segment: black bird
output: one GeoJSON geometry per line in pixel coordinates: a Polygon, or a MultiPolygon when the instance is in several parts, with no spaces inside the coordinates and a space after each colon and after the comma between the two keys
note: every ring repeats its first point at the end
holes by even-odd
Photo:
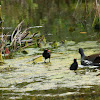
{"type": "Polygon", "coordinates": [[[75,70],[73,71],[77,70],[78,66],[77,59],[74,59],[74,62],[71,64],[70,69],[71,70],[75,70]]]}
{"type": "Polygon", "coordinates": [[[46,60],[47,59],[49,58],[49,63],[50,61],[50,56],[51,58],[50,50],[46,49],[45,48],[43,53],[44,54],[42,54],[45,59],[44,63],[46,60]]]}
{"type": "Polygon", "coordinates": [[[81,65],[87,66],[92,65],[96,66],[100,66],[100,54],[93,54],[89,56],[85,56],[85,55],[82,48],[79,48],[79,52],[81,56],[81,65]]]}

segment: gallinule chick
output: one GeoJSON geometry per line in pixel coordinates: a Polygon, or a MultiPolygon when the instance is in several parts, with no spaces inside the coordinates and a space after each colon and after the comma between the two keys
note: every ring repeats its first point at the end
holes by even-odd
{"type": "Polygon", "coordinates": [[[44,63],[46,60],[47,59],[49,58],[49,63],[50,61],[50,56],[51,58],[50,50],[46,49],[45,48],[43,53],[44,54],[42,54],[45,59],[44,63]]]}
{"type": "Polygon", "coordinates": [[[79,52],[81,56],[81,65],[87,66],[92,65],[96,66],[100,66],[100,54],[94,54],[89,56],[85,56],[85,55],[82,48],[79,48],[79,52]]]}
{"type": "Polygon", "coordinates": [[[75,70],[73,71],[77,70],[78,66],[77,59],[74,59],[74,62],[71,64],[70,69],[71,70],[75,70]]]}

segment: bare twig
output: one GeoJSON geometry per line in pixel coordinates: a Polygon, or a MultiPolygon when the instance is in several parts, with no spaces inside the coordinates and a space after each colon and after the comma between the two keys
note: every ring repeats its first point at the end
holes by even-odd
{"type": "MultiPolygon", "coordinates": [[[[13,32],[11,37],[11,41],[10,45],[11,47],[14,42],[16,38],[17,39],[18,34],[21,32],[21,28],[24,21],[23,21],[19,24],[18,25],[13,32]]],[[[16,39],[16,41],[17,41],[17,40],[16,39]]]]}

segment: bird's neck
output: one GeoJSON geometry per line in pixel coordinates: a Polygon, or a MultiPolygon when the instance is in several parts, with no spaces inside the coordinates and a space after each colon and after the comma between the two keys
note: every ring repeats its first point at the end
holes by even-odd
{"type": "Polygon", "coordinates": [[[85,55],[82,51],[81,56],[81,60],[84,60],[85,56],[85,55]]]}

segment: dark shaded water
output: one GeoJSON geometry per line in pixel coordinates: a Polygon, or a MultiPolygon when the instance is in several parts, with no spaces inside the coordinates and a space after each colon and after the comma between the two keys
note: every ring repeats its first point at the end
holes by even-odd
{"type": "MultiPolygon", "coordinates": [[[[67,39],[68,40],[78,41],[95,40],[99,40],[99,38],[98,38],[100,35],[98,32],[94,32],[93,26],[92,28],[95,12],[94,10],[89,17],[85,16],[84,12],[85,8],[85,6],[84,2],[79,4],[76,10],[75,9],[77,2],[77,1],[70,0],[64,0],[63,1],[57,0],[59,1],[55,0],[51,1],[51,0],[47,2],[47,0],[44,0],[42,3],[41,0],[21,0],[23,1],[18,0],[14,1],[12,0],[8,1],[6,0],[4,1],[2,0],[2,17],[4,21],[3,25],[5,26],[4,34],[7,34],[9,31],[9,34],[11,34],[15,27],[23,20],[25,21],[23,28],[27,27],[40,26],[44,26],[41,28],[35,28],[31,30],[29,30],[33,33],[39,31],[40,31],[40,33],[45,35],[46,39],[49,41],[59,41],[67,39]],[[86,32],[86,34],[83,34],[79,32],[86,32]],[[11,27],[11,29],[7,29],[7,27],[11,27]],[[87,17],[86,21],[85,18],[85,17],[87,17]],[[69,3],[67,2],[69,1],[69,3]],[[87,22],[84,22],[85,21],[87,22]]],[[[93,7],[93,1],[89,1],[88,4],[88,12],[90,12],[92,7],[93,7]]],[[[87,14],[88,16],[88,13],[87,14]]]]}

